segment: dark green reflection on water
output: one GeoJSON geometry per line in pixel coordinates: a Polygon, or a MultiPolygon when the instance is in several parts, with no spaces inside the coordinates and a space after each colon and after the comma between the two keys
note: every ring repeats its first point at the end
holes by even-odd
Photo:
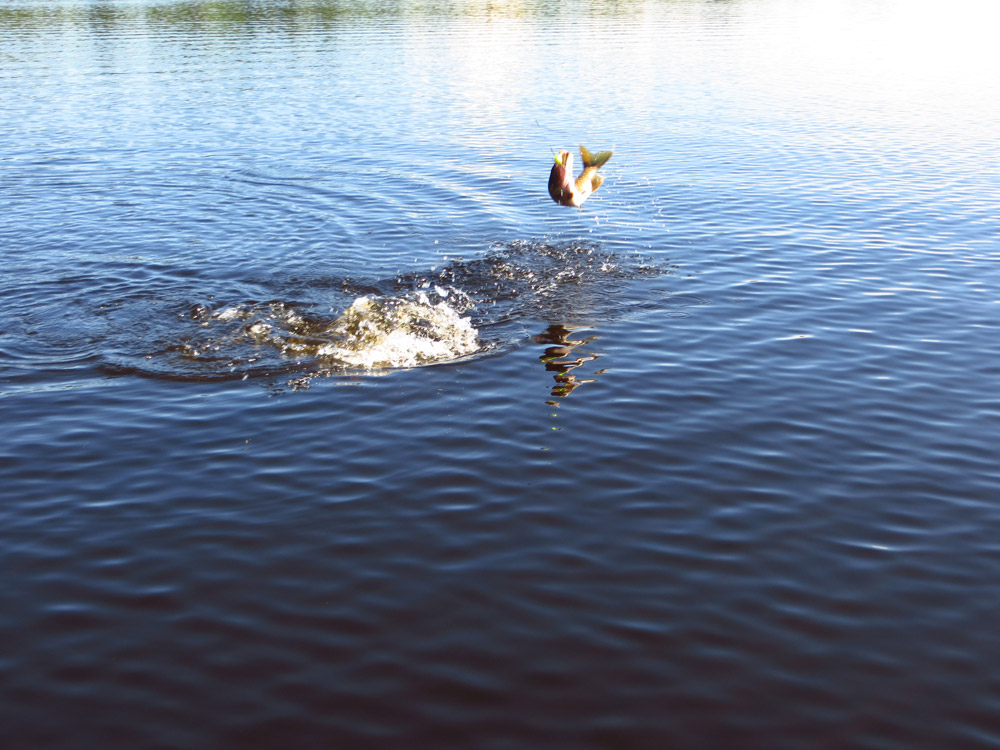
{"type": "Polygon", "coordinates": [[[484,0],[470,2],[463,0],[355,0],[340,0],[335,2],[283,0],[257,2],[244,0],[209,0],[201,2],[81,2],[0,6],[0,27],[43,28],[50,25],[69,24],[112,26],[116,24],[130,25],[140,21],[169,26],[183,26],[186,31],[192,28],[220,29],[265,23],[271,25],[285,23],[334,24],[410,18],[441,19],[463,18],[494,19],[576,17],[626,17],[639,14],[651,6],[663,3],[649,0],[595,0],[571,2],[552,0],[525,2],[521,0],[484,0]]]}

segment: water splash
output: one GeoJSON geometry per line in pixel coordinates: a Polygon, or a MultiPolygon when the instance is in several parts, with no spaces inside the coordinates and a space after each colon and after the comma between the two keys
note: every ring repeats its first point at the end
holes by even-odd
{"type": "Polygon", "coordinates": [[[530,338],[526,328],[553,323],[572,325],[609,318],[630,307],[622,292],[628,280],[670,273],[667,267],[636,256],[622,256],[593,243],[517,242],[501,245],[472,260],[453,259],[434,269],[404,273],[390,279],[371,281],[329,278],[298,280],[291,286],[270,280],[258,286],[275,295],[269,301],[219,301],[209,294],[206,301],[194,304],[183,298],[164,304],[162,289],[155,304],[132,296],[127,305],[109,304],[109,314],[121,330],[105,369],[185,380],[204,380],[297,376],[286,382],[304,388],[314,377],[431,365],[500,350],[530,338]]]}
{"type": "Polygon", "coordinates": [[[200,321],[205,334],[182,343],[176,351],[190,361],[216,358],[220,352],[236,354],[241,347],[255,349],[255,355],[242,357],[248,364],[277,357],[326,373],[351,369],[405,368],[452,360],[474,353],[480,349],[477,329],[448,302],[463,299],[459,291],[437,287],[429,292],[423,290],[397,296],[381,295],[360,295],[336,318],[308,314],[284,302],[226,307],[215,311],[202,308],[192,316],[200,321]]]}
{"type": "Polygon", "coordinates": [[[358,297],[329,330],[333,341],[320,347],[315,353],[322,358],[331,358],[348,366],[368,369],[410,367],[455,359],[476,352],[479,348],[478,333],[467,318],[463,318],[444,300],[434,303],[422,291],[413,297],[358,297]]]}

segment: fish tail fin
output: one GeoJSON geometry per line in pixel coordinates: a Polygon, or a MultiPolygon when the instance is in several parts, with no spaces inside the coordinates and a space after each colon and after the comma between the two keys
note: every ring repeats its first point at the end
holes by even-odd
{"type": "Polygon", "coordinates": [[[613,154],[613,151],[605,151],[593,154],[581,144],[580,153],[584,168],[592,167],[599,168],[606,164],[613,154]]]}

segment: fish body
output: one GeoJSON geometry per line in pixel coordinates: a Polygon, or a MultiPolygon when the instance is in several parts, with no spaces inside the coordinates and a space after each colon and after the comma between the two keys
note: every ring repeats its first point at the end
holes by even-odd
{"type": "Polygon", "coordinates": [[[606,151],[593,154],[581,145],[580,152],[584,171],[574,180],[572,176],[574,157],[571,151],[565,150],[560,151],[550,172],[548,187],[550,195],[555,202],[561,205],[582,208],[582,204],[603,183],[603,178],[597,171],[612,157],[613,151],[606,151]]]}

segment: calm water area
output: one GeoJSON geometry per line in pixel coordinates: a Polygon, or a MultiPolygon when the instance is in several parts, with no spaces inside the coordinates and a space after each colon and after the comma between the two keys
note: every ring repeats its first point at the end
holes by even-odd
{"type": "Polygon", "coordinates": [[[4,0],[0,12],[0,738],[3,748],[1000,748],[1000,10],[971,0],[495,0],[4,0]],[[556,205],[545,191],[554,153],[614,149],[602,186],[579,210],[556,205]]]}

